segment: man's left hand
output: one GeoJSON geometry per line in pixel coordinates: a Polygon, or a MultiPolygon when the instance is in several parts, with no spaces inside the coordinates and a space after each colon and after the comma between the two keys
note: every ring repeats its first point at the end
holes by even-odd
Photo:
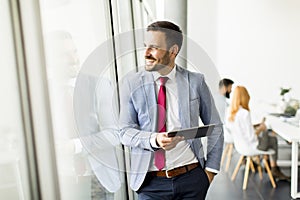
{"type": "Polygon", "coordinates": [[[205,170],[206,173],[209,180],[210,185],[213,180],[215,175],[214,173],[207,170],[205,170]]]}

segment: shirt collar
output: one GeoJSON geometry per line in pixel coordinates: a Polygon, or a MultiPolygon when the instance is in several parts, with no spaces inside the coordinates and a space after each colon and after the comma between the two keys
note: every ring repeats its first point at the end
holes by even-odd
{"type": "Polygon", "coordinates": [[[153,71],[152,73],[155,81],[156,81],[161,77],[168,77],[168,79],[173,80],[175,80],[176,72],[176,65],[175,65],[172,70],[171,70],[169,74],[162,76],[156,71],[153,71]]]}

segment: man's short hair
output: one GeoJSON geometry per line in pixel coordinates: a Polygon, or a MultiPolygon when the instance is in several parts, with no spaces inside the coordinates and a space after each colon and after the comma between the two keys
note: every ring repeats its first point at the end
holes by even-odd
{"type": "Polygon", "coordinates": [[[227,87],[235,83],[233,82],[235,81],[230,80],[232,79],[225,78],[219,81],[219,88],[223,87],[223,86],[227,87]]]}
{"type": "Polygon", "coordinates": [[[164,32],[166,37],[167,47],[169,48],[175,44],[177,44],[179,49],[178,48],[178,52],[180,51],[182,44],[183,38],[182,31],[180,28],[180,27],[173,23],[168,21],[157,21],[152,23],[147,27],[147,31],[159,31],[164,32]]]}

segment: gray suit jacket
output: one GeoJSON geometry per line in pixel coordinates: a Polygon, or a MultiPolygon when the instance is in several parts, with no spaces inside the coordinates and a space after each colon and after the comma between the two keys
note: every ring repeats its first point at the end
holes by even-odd
{"type": "MultiPolygon", "coordinates": [[[[137,191],[143,182],[149,166],[153,159],[153,154],[156,149],[152,148],[150,141],[151,133],[156,132],[157,120],[157,102],[155,88],[155,82],[152,73],[146,71],[142,71],[125,77],[121,85],[120,110],[120,137],[123,144],[130,147],[131,153],[130,185],[133,190],[137,191]]],[[[189,71],[177,66],[176,69],[176,78],[178,90],[179,116],[182,128],[187,128],[199,126],[199,116],[204,124],[221,124],[220,118],[215,106],[213,98],[202,74],[189,71]]],[[[192,139],[187,141],[190,145],[192,150],[203,168],[208,167],[219,171],[223,144],[223,131],[222,126],[217,126],[213,131],[212,135],[207,138],[207,160],[204,159],[203,147],[200,139],[192,139]]]]}

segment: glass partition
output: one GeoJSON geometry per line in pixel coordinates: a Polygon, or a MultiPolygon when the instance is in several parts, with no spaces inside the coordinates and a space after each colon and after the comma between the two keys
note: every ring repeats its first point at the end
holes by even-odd
{"type": "MultiPolygon", "coordinates": [[[[0,90],[1,94],[0,107],[1,112],[0,113],[0,199],[8,199],[12,200],[17,199],[30,199],[30,194],[28,170],[28,163],[26,155],[25,139],[24,122],[22,110],[18,74],[19,74],[15,51],[16,52],[14,35],[12,25],[12,17],[9,0],[0,0],[0,50],[1,54],[0,65],[0,90]]],[[[33,188],[36,184],[32,182],[33,188]]]]}
{"type": "Polygon", "coordinates": [[[61,199],[112,199],[119,200],[127,198],[125,180],[123,151],[117,133],[118,105],[117,101],[118,97],[116,83],[114,55],[115,50],[113,44],[109,1],[103,0],[91,0],[83,1],[75,0],[63,1],[43,0],[41,4],[42,25],[44,34],[49,91],[58,170],[61,195],[61,199]]]}

